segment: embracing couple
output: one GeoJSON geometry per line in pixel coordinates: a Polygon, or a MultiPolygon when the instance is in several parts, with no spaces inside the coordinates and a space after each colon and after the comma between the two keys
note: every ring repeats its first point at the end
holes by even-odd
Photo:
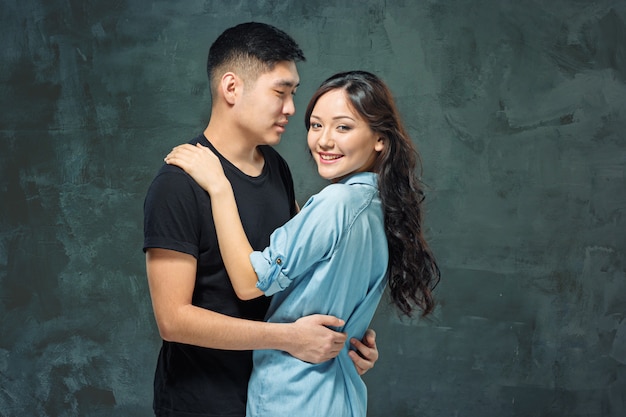
{"type": "Polygon", "coordinates": [[[367,329],[386,286],[398,311],[409,316],[415,309],[426,315],[435,307],[431,291],[439,280],[439,270],[422,232],[422,185],[415,175],[418,158],[387,85],[375,75],[361,70],[336,74],[324,81],[312,97],[305,112],[307,144],[320,176],[331,183],[299,208],[296,202],[292,177],[286,162],[271,146],[278,144],[295,109],[293,97],[300,82],[296,64],[305,57],[292,37],[268,24],[246,23],[225,30],[210,47],[207,66],[212,99],[211,119],[202,135],[172,150],[149,188],[144,205],[144,247],[150,292],[156,320],[163,341],[154,380],[154,409],[156,416],[366,416],[367,391],[360,375],[372,368],[378,357],[374,331],[367,329]]]}

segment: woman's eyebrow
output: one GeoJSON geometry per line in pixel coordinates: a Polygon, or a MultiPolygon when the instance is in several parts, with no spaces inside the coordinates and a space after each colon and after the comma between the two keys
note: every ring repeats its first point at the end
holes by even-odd
{"type": "MultiPolygon", "coordinates": [[[[346,115],[338,115],[331,118],[333,119],[330,120],[333,120],[348,119],[352,121],[356,121],[355,120],[353,117],[346,115]]],[[[312,114],[311,113],[310,118],[314,118],[320,120],[320,117],[314,114],[312,114]]]]}

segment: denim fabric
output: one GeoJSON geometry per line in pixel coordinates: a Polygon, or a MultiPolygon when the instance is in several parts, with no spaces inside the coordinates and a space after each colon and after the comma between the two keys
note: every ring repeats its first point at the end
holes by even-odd
{"type": "MultiPolygon", "coordinates": [[[[317,313],[333,315],[346,320],[345,326],[338,330],[347,332],[349,336],[361,339],[372,318],[385,287],[388,255],[381,202],[378,194],[376,173],[357,173],[340,182],[328,186],[307,201],[300,213],[272,234],[269,246],[264,251],[251,253],[250,259],[259,278],[258,287],[273,298],[266,319],[271,322],[292,322],[303,316],[317,313]]],[[[284,352],[273,350],[254,351],[254,367],[249,386],[247,410],[249,416],[366,416],[367,390],[348,354],[349,339],[338,357],[325,363],[314,365],[296,359],[284,352]]]]}

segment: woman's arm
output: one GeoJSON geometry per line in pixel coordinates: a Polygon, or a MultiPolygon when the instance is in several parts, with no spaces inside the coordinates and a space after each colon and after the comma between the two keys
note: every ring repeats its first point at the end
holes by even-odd
{"type": "MultiPolygon", "coordinates": [[[[213,215],[221,253],[233,286],[239,298],[244,299],[256,298],[263,293],[256,287],[258,278],[250,262],[249,255],[254,251],[250,245],[240,220],[231,184],[225,176],[219,158],[209,149],[201,145],[195,146],[188,144],[176,147],[165,159],[166,163],[176,165],[185,170],[204,189],[210,194],[213,215]]],[[[376,335],[373,330],[368,330],[361,341],[352,338],[351,343],[357,351],[351,350],[349,354],[359,374],[362,375],[373,368],[379,356],[376,344],[376,335]]],[[[316,315],[299,319],[293,324],[306,324],[316,315]]],[[[309,357],[295,356],[303,360],[313,362],[309,357]]],[[[328,322],[324,325],[343,325],[328,322]]],[[[296,202],[297,210],[300,210],[296,202]]],[[[330,320],[335,318],[328,316],[330,320]]]]}
{"type": "Polygon", "coordinates": [[[165,159],[166,163],[176,165],[185,170],[211,197],[212,212],[221,254],[227,271],[234,289],[238,297],[243,300],[247,300],[259,297],[264,294],[256,286],[258,279],[256,273],[251,265],[249,256],[253,251],[242,226],[232,187],[225,175],[220,160],[210,149],[199,144],[195,146],[187,144],[175,147],[165,159]]]}

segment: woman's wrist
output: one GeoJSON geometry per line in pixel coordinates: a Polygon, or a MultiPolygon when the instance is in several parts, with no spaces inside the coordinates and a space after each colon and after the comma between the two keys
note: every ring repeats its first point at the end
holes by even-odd
{"type": "Polygon", "coordinates": [[[226,177],[222,178],[224,179],[218,180],[213,180],[209,182],[205,188],[209,195],[213,197],[227,197],[233,193],[232,187],[230,183],[226,177]]]}

